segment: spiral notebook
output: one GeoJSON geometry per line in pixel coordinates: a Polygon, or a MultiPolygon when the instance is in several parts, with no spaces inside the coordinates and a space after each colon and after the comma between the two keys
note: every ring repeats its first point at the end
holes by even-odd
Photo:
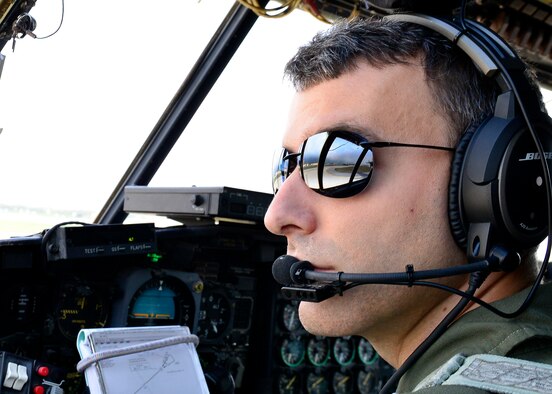
{"type": "Polygon", "coordinates": [[[194,343],[179,343],[167,345],[163,344],[151,350],[142,350],[165,340],[193,338],[187,326],[158,326],[154,327],[137,327],[86,329],[80,331],[77,340],[77,348],[84,364],[85,379],[91,394],[154,394],[178,392],[184,392],[192,394],[209,394],[207,384],[202,370],[194,343]],[[121,352],[126,354],[113,356],[121,352]],[[97,358],[104,358],[97,361],[93,361],[97,358]]]}

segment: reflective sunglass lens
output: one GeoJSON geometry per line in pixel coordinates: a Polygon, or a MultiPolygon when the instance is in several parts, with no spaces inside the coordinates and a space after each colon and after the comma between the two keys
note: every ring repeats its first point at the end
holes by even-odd
{"type": "Polygon", "coordinates": [[[302,155],[302,174],[306,184],[312,189],[322,194],[334,197],[347,197],[356,194],[365,188],[369,180],[373,167],[373,153],[368,147],[364,147],[355,139],[344,138],[350,135],[334,133],[319,133],[311,137],[304,143],[302,155]]]}
{"type": "Polygon", "coordinates": [[[273,161],[272,178],[273,192],[276,193],[279,189],[284,181],[287,174],[287,162],[283,162],[283,158],[286,153],[286,149],[280,149],[274,152],[273,161]]]}
{"type": "Polygon", "coordinates": [[[273,186],[273,192],[276,193],[287,178],[295,169],[297,166],[299,153],[290,153],[284,148],[282,148],[275,153],[273,159],[273,167],[272,174],[273,178],[272,182],[273,186]]]}

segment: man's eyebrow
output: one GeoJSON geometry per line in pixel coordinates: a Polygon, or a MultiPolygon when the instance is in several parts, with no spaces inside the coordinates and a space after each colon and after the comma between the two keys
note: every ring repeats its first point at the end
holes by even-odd
{"type": "Polygon", "coordinates": [[[318,132],[325,132],[340,131],[349,132],[361,136],[365,138],[369,141],[381,141],[381,137],[372,129],[364,126],[354,125],[356,124],[343,123],[345,124],[338,124],[321,130],[318,132]]]}
{"type": "MultiPolygon", "coordinates": [[[[378,141],[382,141],[382,138],[375,132],[370,128],[353,123],[338,123],[336,124],[321,128],[313,132],[304,131],[301,136],[301,142],[314,135],[319,134],[325,132],[332,132],[336,131],[349,132],[363,137],[369,141],[374,142],[378,141]]],[[[291,148],[284,144],[284,148],[288,150],[288,152],[293,153],[295,152],[295,148],[291,148]]]]}

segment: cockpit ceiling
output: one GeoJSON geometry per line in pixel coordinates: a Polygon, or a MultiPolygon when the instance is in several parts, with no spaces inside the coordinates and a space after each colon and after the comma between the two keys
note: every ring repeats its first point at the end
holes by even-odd
{"type": "MultiPolygon", "coordinates": [[[[507,41],[534,67],[541,84],[552,90],[552,0],[477,0],[468,2],[466,9],[466,17],[476,20],[489,26],[507,41]]],[[[418,12],[447,12],[446,8],[452,8],[455,4],[459,4],[460,0],[307,0],[285,0],[280,3],[289,7],[295,5],[321,19],[330,22],[341,17],[348,17],[355,14],[366,15],[384,15],[397,10],[404,10],[418,12]]],[[[251,0],[239,0],[246,3],[251,0]]]]}
{"type": "MultiPolygon", "coordinates": [[[[539,79],[543,86],[552,89],[552,0],[477,0],[468,2],[466,16],[486,24],[498,33],[515,48],[534,66],[539,79]]],[[[267,1],[247,0],[237,0],[256,10],[257,14],[264,16],[283,16],[297,8],[309,12],[315,17],[329,23],[340,17],[348,17],[355,14],[366,15],[382,15],[397,9],[402,9],[426,12],[446,9],[448,5],[460,4],[460,0],[285,0],[279,0],[280,6],[276,12],[263,12],[267,9],[262,6],[267,1]]],[[[35,4],[37,0],[0,0],[0,51],[14,35],[14,23],[23,13],[28,13],[35,4]]]]}

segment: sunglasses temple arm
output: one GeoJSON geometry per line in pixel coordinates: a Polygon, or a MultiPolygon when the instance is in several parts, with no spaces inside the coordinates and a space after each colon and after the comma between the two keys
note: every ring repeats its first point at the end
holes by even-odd
{"type": "Polygon", "coordinates": [[[439,146],[432,145],[416,144],[401,143],[391,142],[374,142],[364,145],[375,148],[396,147],[407,147],[418,148],[438,150],[447,151],[455,151],[455,148],[451,147],[439,146]]]}

